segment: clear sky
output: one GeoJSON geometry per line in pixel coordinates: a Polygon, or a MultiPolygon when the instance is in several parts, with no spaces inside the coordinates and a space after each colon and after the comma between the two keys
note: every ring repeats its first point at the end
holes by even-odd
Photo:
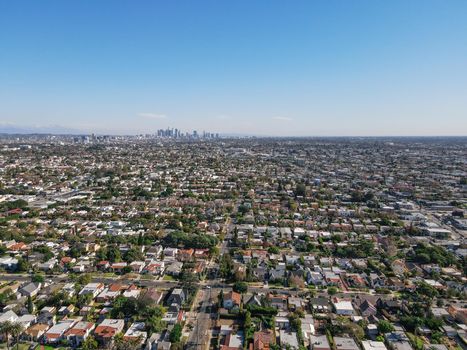
{"type": "Polygon", "coordinates": [[[169,126],[189,130],[266,135],[467,135],[467,0],[393,0],[387,1],[277,0],[136,0],[29,0],[0,0],[0,127],[55,127],[102,133],[147,133],[169,126]]]}

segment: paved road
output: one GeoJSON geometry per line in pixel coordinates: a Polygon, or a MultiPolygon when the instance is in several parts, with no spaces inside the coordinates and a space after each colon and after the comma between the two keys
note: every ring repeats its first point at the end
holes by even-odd
{"type": "Polygon", "coordinates": [[[203,288],[199,291],[197,300],[195,300],[195,307],[200,309],[192,315],[189,322],[193,323],[193,328],[187,341],[185,349],[200,350],[206,349],[210,340],[210,330],[213,324],[216,314],[212,313],[213,307],[216,303],[218,294],[220,289],[216,288],[209,288],[209,286],[203,286],[203,288]]]}

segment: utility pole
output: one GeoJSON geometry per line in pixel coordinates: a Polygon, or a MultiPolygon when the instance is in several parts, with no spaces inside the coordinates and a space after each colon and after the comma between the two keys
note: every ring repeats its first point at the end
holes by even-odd
{"type": "Polygon", "coordinates": [[[199,341],[199,320],[197,317],[196,325],[197,329],[196,342],[196,349],[198,349],[199,341]]]}

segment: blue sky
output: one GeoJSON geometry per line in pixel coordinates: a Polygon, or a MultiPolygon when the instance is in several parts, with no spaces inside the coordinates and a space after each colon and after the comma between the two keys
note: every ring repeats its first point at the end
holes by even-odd
{"type": "Polygon", "coordinates": [[[214,132],[265,135],[467,135],[467,0],[338,1],[214,0],[159,1],[109,0],[48,1],[0,0],[0,126],[29,127],[52,127],[102,133],[145,133],[170,126],[188,130],[209,130],[214,132]]]}

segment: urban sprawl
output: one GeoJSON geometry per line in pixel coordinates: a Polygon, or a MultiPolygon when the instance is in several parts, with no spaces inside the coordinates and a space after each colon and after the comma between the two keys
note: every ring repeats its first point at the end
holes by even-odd
{"type": "Polygon", "coordinates": [[[115,136],[3,135],[0,140],[0,348],[25,349],[106,349],[337,350],[430,350],[467,349],[466,254],[467,217],[467,142],[465,138],[227,138],[208,132],[182,132],[176,129],[160,129],[155,135],[115,136]]]}

